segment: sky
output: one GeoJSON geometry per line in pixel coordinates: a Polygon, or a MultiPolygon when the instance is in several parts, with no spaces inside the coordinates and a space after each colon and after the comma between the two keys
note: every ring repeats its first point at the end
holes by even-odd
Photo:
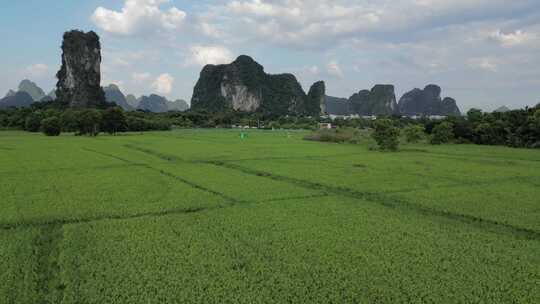
{"type": "Polygon", "coordinates": [[[442,86],[442,95],[455,98],[462,110],[477,108],[489,111],[504,105],[515,109],[540,103],[540,1],[536,0],[209,0],[81,0],[24,0],[14,1],[0,0],[0,95],[16,87],[21,79],[28,78],[48,92],[56,85],[55,75],[61,64],[61,40],[63,32],[73,29],[92,30],[100,35],[102,47],[102,85],[117,84],[125,94],[145,95],[156,93],[172,99],[190,99],[201,69],[206,64],[229,63],[242,54],[249,55],[264,66],[267,73],[294,73],[306,91],[313,82],[320,80],[326,81],[328,95],[345,97],[378,84],[394,84],[398,98],[407,91],[433,83],[442,86]]]}

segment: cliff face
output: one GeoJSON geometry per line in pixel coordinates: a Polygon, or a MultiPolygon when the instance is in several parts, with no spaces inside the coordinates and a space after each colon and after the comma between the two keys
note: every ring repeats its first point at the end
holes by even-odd
{"type": "Polygon", "coordinates": [[[105,94],[100,86],[101,76],[100,72],[101,56],[101,48],[98,35],[93,32],[70,31],[64,34],[62,46],[62,65],[60,70],[57,74],[58,80],[56,94],[59,101],[72,108],[82,108],[97,107],[105,102],[105,94]]]}
{"type": "Polygon", "coordinates": [[[185,100],[179,99],[175,101],[169,101],[167,102],[168,110],[171,111],[185,111],[189,109],[190,108],[188,104],[185,100]]]}
{"type": "Polygon", "coordinates": [[[395,93],[393,85],[382,85],[378,84],[373,87],[372,90],[363,90],[358,93],[354,94],[349,98],[350,106],[350,110],[352,114],[365,115],[390,115],[398,113],[398,107],[396,101],[395,93]]]}
{"type": "Polygon", "coordinates": [[[205,110],[213,112],[231,110],[246,112],[260,112],[275,115],[309,115],[314,116],[319,114],[321,109],[321,101],[325,95],[319,93],[324,90],[324,83],[320,82],[314,85],[312,94],[306,95],[301,86],[292,74],[269,75],[264,72],[264,68],[248,56],[240,56],[233,63],[225,65],[209,65],[205,66],[195,87],[191,103],[194,110],[205,110]]]}
{"type": "Polygon", "coordinates": [[[329,96],[325,96],[325,110],[326,114],[337,115],[350,115],[350,104],[348,99],[346,98],[341,98],[329,96]]]}
{"type": "Polygon", "coordinates": [[[308,93],[308,103],[306,108],[309,113],[314,113],[318,112],[320,114],[326,114],[326,87],[324,81],[319,81],[312,85],[308,93]]]}
{"type": "Polygon", "coordinates": [[[422,90],[417,88],[403,95],[399,102],[399,109],[402,115],[441,115],[445,116],[460,115],[460,111],[454,99],[446,97],[443,101],[441,98],[441,88],[436,85],[428,85],[422,90]]]}

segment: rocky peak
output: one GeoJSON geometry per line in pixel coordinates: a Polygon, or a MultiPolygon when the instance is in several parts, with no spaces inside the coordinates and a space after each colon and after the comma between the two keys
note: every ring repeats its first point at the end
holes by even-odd
{"type": "Polygon", "coordinates": [[[135,108],[137,108],[139,104],[139,99],[132,94],[128,94],[126,97],[126,100],[129,105],[135,108]]]}
{"type": "Polygon", "coordinates": [[[442,89],[438,86],[432,84],[427,86],[422,90],[417,88],[403,95],[399,102],[399,109],[401,114],[410,116],[417,115],[434,115],[453,116],[461,114],[456,102],[454,99],[448,97],[443,100],[441,98],[442,89]]]}
{"type": "Polygon", "coordinates": [[[166,98],[155,94],[152,94],[148,96],[142,96],[140,99],[139,106],[138,104],[138,109],[157,113],[167,112],[169,110],[167,105],[168,101],[166,98]]]}
{"type": "Polygon", "coordinates": [[[21,82],[18,87],[18,90],[21,91],[28,93],[33,99],[35,101],[39,101],[43,99],[46,96],[44,91],[38,86],[33,82],[27,79],[26,79],[22,81],[21,82]]]}
{"type": "Polygon", "coordinates": [[[10,89],[6,94],[4,97],[8,97],[13,96],[17,93],[15,91],[10,89]]]}
{"type": "Polygon", "coordinates": [[[168,110],[171,111],[185,111],[189,109],[189,105],[188,104],[185,100],[179,99],[175,101],[171,101],[167,102],[168,110]]]}
{"type": "Polygon", "coordinates": [[[294,75],[288,74],[271,75],[264,72],[264,68],[249,56],[243,55],[230,64],[220,65],[207,65],[202,69],[199,80],[195,86],[191,104],[193,109],[210,111],[214,112],[231,110],[245,112],[260,112],[273,115],[319,115],[321,101],[319,92],[322,87],[318,84],[314,90],[313,95],[316,101],[308,97],[294,75]]]}
{"type": "Polygon", "coordinates": [[[134,109],[135,108],[130,105],[129,105],[127,101],[125,96],[120,89],[116,84],[110,84],[110,85],[104,88],[103,89],[105,93],[106,101],[109,102],[114,103],[126,111],[130,111],[134,109]]]}
{"type": "Polygon", "coordinates": [[[395,94],[395,90],[393,85],[387,85],[377,84],[370,90],[364,90],[352,95],[349,99],[351,111],[353,114],[364,115],[391,115],[397,113],[397,106],[395,94]]]}
{"type": "Polygon", "coordinates": [[[73,108],[80,108],[97,107],[105,102],[105,95],[100,85],[101,77],[100,69],[101,61],[101,48],[98,35],[92,31],[87,33],[77,30],[64,33],[62,47],[62,65],[60,70],[57,74],[58,81],[56,94],[59,101],[73,108]]]}
{"type": "Polygon", "coordinates": [[[326,86],[324,81],[318,81],[312,85],[308,93],[308,97],[310,101],[310,106],[308,111],[314,115],[319,114],[326,114],[326,103],[325,105],[326,97],[326,86]]]}

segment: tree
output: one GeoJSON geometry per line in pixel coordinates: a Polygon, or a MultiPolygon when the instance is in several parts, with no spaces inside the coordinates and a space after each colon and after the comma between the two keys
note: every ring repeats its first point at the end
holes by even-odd
{"type": "Polygon", "coordinates": [[[419,142],[422,138],[424,133],[424,129],[422,126],[418,125],[409,125],[403,129],[404,135],[405,133],[406,141],[409,143],[415,143],[419,142]]]}
{"type": "Polygon", "coordinates": [[[75,132],[79,130],[79,113],[70,109],[69,109],[65,111],[60,115],[60,121],[63,133],[64,132],[75,132]]]}
{"type": "Polygon", "coordinates": [[[400,132],[398,128],[394,126],[393,120],[388,119],[377,119],[374,124],[374,131],[372,134],[372,136],[378,145],[381,150],[396,151],[399,145],[399,136],[400,132]]]}
{"type": "Polygon", "coordinates": [[[53,116],[42,120],[41,123],[41,129],[44,134],[48,136],[59,136],[61,132],[61,127],[60,120],[56,117],[53,116]]]}
{"type": "Polygon", "coordinates": [[[450,142],[454,137],[453,129],[453,125],[451,123],[447,122],[443,122],[434,127],[431,140],[431,144],[441,144],[450,142]]]}
{"type": "Polygon", "coordinates": [[[97,136],[100,130],[99,127],[101,122],[101,118],[102,118],[101,114],[98,110],[92,109],[88,109],[80,112],[78,122],[79,120],[79,134],[84,135],[97,136]]]}
{"type": "Polygon", "coordinates": [[[31,132],[38,132],[40,129],[43,118],[44,118],[42,113],[37,111],[36,111],[27,116],[25,120],[25,130],[31,132]]]}
{"type": "Polygon", "coordinates": [[[114,107],[108,109],[104,111],[102,115],[101,126],[101,130],[110,134],[115,134],[118,132],[123,132],[127,130],[127,120],[122,109],[118,107],[114,107]]]}
{"type": "Polygon", "coordinates": [[[483,117],[483,114],[481,110],[473,108],[474,109],[470,109],[467,113],[467,120],[473,124],[476,124],[481,122],[483,117]]]}

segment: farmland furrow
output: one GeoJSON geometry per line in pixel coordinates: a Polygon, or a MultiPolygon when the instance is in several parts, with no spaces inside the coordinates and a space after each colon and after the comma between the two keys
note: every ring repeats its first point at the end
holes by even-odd
{"type": "MultiPolygon", "coordinates": [[[[204,191],[223,198],[230,203],[238,203],[241,202],[236,199],[225,194],[208,188],[190,181],[175,174],[153,167],[148,164],[141,164],[141,167],[151,170],[155,171],[163,175],[181,182],[196,189],[204,191]]],[[[86,148],[84,149],[101,155],[110,157],[131,164],[136,164],[129,160],[110,154],[86,148]]],[[[151,153],[142,148],[140,151],[146,153],[151,153]]],[[[167,156],[163,156],[159,158],[166,157],[167,156]]]]}
{"type": "Polygon", "coordinates": [[[171,215],[189,214],[227,208],[239,204],[245,205],[254,204],[277,202],[306,199],[320,198],[330,196],[326,193],[321,194],[302,196],[295,196],[272,199],[255,201],[243,201],[235,200],[227,205],[218,205],[210,207],[182,208],[184,209],[171,209],[155,212],[138,213],[129,215],[113,215],[75,219],[61,219],[39,222],[25,222],[9,224],[0,224],[0,229],[5,230],[9,230],[33,228],[51,229],[51,227],[60,227],[64,225],[77,224],[84,224],[102,221],[117,220],[125,220],[158,217],[163,217],[171,215]]]}
{"type": "Polygon", "coordinates": [[[63,298],[65,286],[61,278],[60,263],[59,259],[60,255],[60,243],[62,242],[63,234],[63,230],[62,225],[57,224],[41,227],[39,236],[35,241],[38,262],[37,269],[38,288],[37,293],[40,303],[46,304],[49,303],[61,303],[63,298]]]}
{"type": "Polygon", "coordinates": [[[487,163],[496,164],[501,164],[506,165],[514,161],[531,162],[535,163],[540,162],[540,159],[531,159],[517,158],[513,157],[511,158],[505,157],[489,156],[467,155],[454,154],[434,151],[429,151],[425,149],[401,149],[405,152],[420,153],[425,153],[431,156],[441,158],[459,160],[466,162],[474,162],[483,164],[487,163]]]}
{"type": "Polygon", "coordinates": [[[195,208],[171,209],[161,211],[153,212],[138,213],[127,215],[113,215],[101,216],[78,219],[59,219],[48,221],[38,222],[40,221],[23,223],[25,222],[10,224],[0,224],[0,229],[7,230],[11,230],[25,228],[41,228],[46,229],[52,227],[61,226],[71,224],[80,224],[110,220],[123,220],[136,219],[148,217],[160,217],[177,214],[189,214],[213,209],[222,208],[220,205],[215,207],[210,207],[206,208],[200,207],[195,208]]]}
{"type": "Polygon", "coordinates": [[[144,164],[132,163],[128,164],[109,165],[103,166],[83,167],[79,167],[73,168],[63,167],[51,169],[34,170],[22,171],[8,171],[0,172],[0,175],[23,174],[34,173],[40,174],[41,173],[47,173],[61,171],[73,171],[96,170],[114,169],[130,167],[144,166],[144,164]]]}
{"type": "MultiPolygon", "coordinates": [[[[332,194],[370,201],[391,208],[401,208],[421,214],[425,216],[432,216],[445,218],[471,225],[475,225],[488,230],[496,230],[500,232],[510,233],[516,236],[528,239],[540,240],[540,232],[535,230],[525,228],[516,226],[506,223],[466,214],[456,213],[443,210],[438,210],[393,197],[385,193],[364,192],[342,187],[329,186],[300,179],[277,175],[262,171],[256,170],[233,164],[228,160],[222,161],[192,161],[192,163],[204,163],[235,170],[248,174],[284,182],[309,189],[319,189],[332,194]]],[[[173,155],[169,155],[149,149],[129,145],[129,148],[169,161],[186,161],[173,155]]],[[[456,183],[455,187],[462,185],[472,185],[470,184],[456,183]]],[[[486,181],[488,185],[494,181],[486,181]]],[[[479,182],[479,186],[485,184],[479,182]]],[[[401,192],[393,192],[397,194],[401,192]]]]}
{"type": "Polygon", "coordinates": [[[394,197],[384,193],[363,192],[343,187],[336,187],[290,177],[278,175],[241,166],[224,162],[206,162],[209,164],[230,169],[235,170],[248,174],[268,178],[274,180],[285,182],[309,189],[319,189],[333,194],[376,203],[385,207],[394,209],[399,208],[409,211],[415,212],[424,216],[441,217],[495,232],[510,234],[517,237],[534,240],[540,240],[540,232],[535,230],[525,228],[516,226],[506,223],[465,214],[456,213],[448,211],[433,209],[394,197]]]}

